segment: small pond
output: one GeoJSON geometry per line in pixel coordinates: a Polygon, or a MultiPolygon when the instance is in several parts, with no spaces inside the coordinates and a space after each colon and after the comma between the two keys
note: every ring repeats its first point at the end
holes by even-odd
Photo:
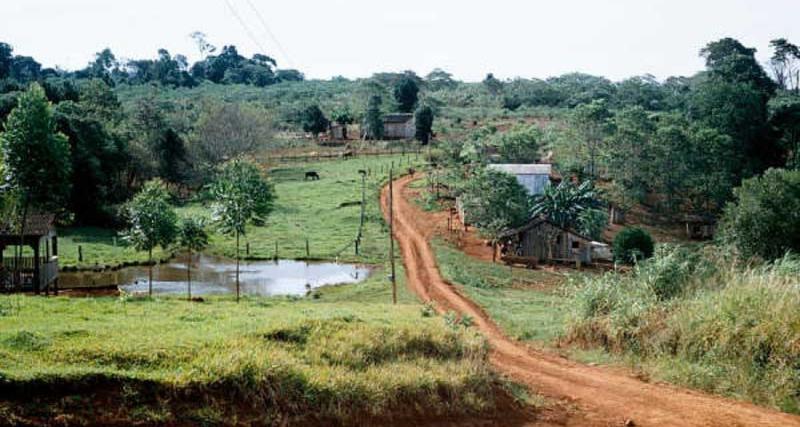
{"type": "MultiPolygon", "coordinates": [[[[370,273],[370,268],[353,264],[321,263],[287,260],[242,262],[240,268],[240,284],[242,294],[263,296],[284,295],[305,295],[308,291],[322,286],[357,283],[366,279],[370,273]]],[[[148,292],[148,268],[145,266],[125,267],[115,271],[89,272],[59,272],[59,283],[62,288],[87,288],[111,286],[118,286],[121,290],[131,293],[148,292]]],[[[202,255],[193,257],[191,276],[192,295],[215,295],[235,293],[235,260],[202,255]]],[[[167,263],[160,264],[153,267],[153,294],[185,294],[187,286],[187,272],[186,257],[179,257],[167,263]]]]}

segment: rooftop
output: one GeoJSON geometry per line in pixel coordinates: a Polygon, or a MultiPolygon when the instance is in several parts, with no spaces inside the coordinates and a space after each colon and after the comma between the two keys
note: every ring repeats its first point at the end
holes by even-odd
{"type": "Polygon", "coordinates": [[[384,123],[405,123],[413,119],[413,114],[407,113],[391,113],[383,116],[384,123]]]}
{"type": "Polygon", "coordinates": [[[550,175],[552,168],[552,164],[491,164],[487,166],[491,169],[508,173],[514,175],[550,175]]]}

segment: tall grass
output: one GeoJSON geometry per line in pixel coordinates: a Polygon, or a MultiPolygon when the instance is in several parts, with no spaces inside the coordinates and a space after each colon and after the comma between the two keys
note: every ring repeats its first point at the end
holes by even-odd
{"type": "Polygon", "coordinates": [[[642,360],[658,376],[712,392],[729,395],[776,407],[789,412],[800,412],[800,269],[800,259],[789,256],[769,265],[743,265],[710,249],[692,250],[679,247],[663,246],[652,260],[641,263],[628,275],[611,273],[577,284],[573,299],[573,310],[568,327],[567,341],[595,345],[642,360]]]}

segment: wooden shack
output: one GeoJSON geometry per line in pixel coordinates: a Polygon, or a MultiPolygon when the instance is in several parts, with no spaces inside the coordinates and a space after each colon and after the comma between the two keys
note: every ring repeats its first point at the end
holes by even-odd
{"type": "Polygon", "coordinates": [[[58,293],[58,239],[56,233],[53,214],[31,213],[27,217],[21,237],[17,226],[8,220],[0,222],[0,292],[32,291],[36,293],[52,291],[58,293]],[[17,262],[14,252],[22,245],[22,256],[17,262]]]}
{"type": "Polygon", "coordinates": [[[592,240],[574,231],[562,228],[545,219],[537,218],[518,228],[505,231],[498,236],[498,241],[501,246],[501,253],[505,256],[536,260],[536,262],[565,263],[574,263],[578,261],[586,265],[593,262],[592,240]]]}
{"type": "MultiPolygon", "coordinates": [[[[332,140],[339,141],[348,140],[350,135],[349,130],[347,124],[331,123],[329,131],[330,139],[332,140]]],[[[355,132],[356,137],[358,134],[358,132],[355,132]]]]}
{"type": "Polygon", "coordinates": [[[717,223],[716,218],[710,215],[685,215],[684,218],[685,229],[687,238],[694,240],[708,240],[713,238],[716,232],[716,225],[717,223]]]}
{"type": "Polygon", "coordinates": [[[416,128],[414,115],[409,113],[394,113],[390,114],[386,114],[383,118],[384,134],[384,139],[389,140],[393,140],[414,139],[416,132],[416,128]]]}
{"type": "Polygon", "coordinates": [[[488,169],[503,172],[514,176],[520,185],[524,187],[530,196],[534,196],[543,194],[545,190],[550,184],[551,180],[552,164],[491,164],[487,166],[488,169]]]}

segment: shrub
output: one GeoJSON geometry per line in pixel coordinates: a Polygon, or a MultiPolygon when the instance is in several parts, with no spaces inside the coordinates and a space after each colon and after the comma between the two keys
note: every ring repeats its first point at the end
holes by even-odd
{"type": "Polygon", "coordinates": [[[625,228],[616,236],[613,242],[614,257],[616,261],[630,264],[643,259],[649,258],[653,255],[654,249],[654,243],[652,237],[645,230],[638,228],[625,228]]]}
{"type": "Polygon", "coordinates": [[[726,206],[721,225],[721,239],[731,245],[743,256],[748,258],[756,256],[769,260],[780,258],[788,251],[800,251],[800,213],[800,171],[793,171],[777,169],[769,169],[763,176],[744,180],[740,188],[734,190],[735,200],[726,206]]]}

